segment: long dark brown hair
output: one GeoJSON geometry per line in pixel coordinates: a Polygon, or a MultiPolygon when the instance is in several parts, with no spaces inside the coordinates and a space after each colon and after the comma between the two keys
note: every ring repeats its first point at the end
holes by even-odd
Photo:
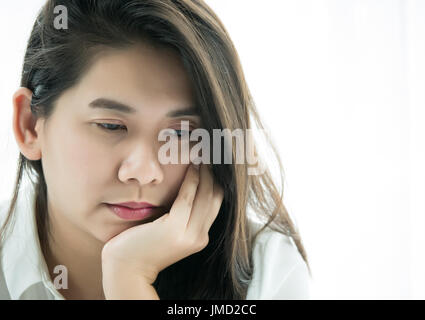
{"type": "MultiPolygon", "coordinates": [[[[60,95],[67,89],[75,85],[99,53],[110,48],[126,48],[140,41],[147,42],[154,46],[171,48],[177,51],[191,80],[204,127],[210,132],[214,129],[264,129],[244,77],[239,58],[232,42],[222,23],[210,7],[200,0],[48,0],[41,9],[33,26],[26,50],[20,84],[32,91],[31,110],[35,117],[49,118],[60,95]],[[67,7],[68,29],[56,29],[54,25],[55,14],[54,9],[58,4],[67,7]]],[[[272,151],[267,157],[273,155],[279,167],[281,186],[279,190],[269,168],[262,175],[249,175],[247,164],[231,164],[213,165],[214,177],[224,189],[224,200],[217,218],[210,230],[209,244],[205,249],[170,266],[159,273],[154,285],[161,299],[245,299],[253,273],[252,249],[256,237],[260,231],[267,227],[291,237],[311,272],[298,230],[292,221],[283,203],[283,171],[281,161],[271,138],[266,136],[272,151]],[[257,233],[250,229],[247,216],[248,206],[265,223],[257,233]]],[[[48,251],[47,237],[49,226],[47,206],[47,190],[41,160],[33,161],[19,153],[16,181],[6,220],[1,229],[0,246],[4,241],[10,226],[24,171],[30,176],[35,193],[35,211],[40,243],[44,252],[48,251]]]]}

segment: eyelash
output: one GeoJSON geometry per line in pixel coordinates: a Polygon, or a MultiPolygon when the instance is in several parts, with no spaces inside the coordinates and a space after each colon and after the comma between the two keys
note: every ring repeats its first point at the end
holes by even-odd
{"type": "MultiPolygon", "coordinates": [[[[128,131],[127,130],[126,127],[118,124],[106,123],[96,123],[96,125],[100,127],[103,130],[109,131],[109,132],[113,131],[117,131],[117,129],[109,129],[103,125],[110,126],[122,127],[126,128],[122,130],[128,131]]],[[[178,131],[182,132],[184,130],[174,129],[170,129],[176,131],[178,131]]],[[[190,129],[189,131],[185,131],[190,135],[192,132],[190,129]]],[[[181,137],[181,133],[178,135],[180,139],[181,137]]]]}
{"type": "Polygon", "coordinates": [[[109,129],[106,127],[104,127],[104,125],[111,126],[126,127],[121,125],[109,123],[96,123],[96,125],[100,127],[102,129],[108,131],[117,131],[117,129],[109,129]]]}

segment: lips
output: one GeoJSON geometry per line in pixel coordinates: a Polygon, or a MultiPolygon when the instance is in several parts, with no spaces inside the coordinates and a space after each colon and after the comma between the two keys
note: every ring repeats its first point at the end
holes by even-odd
{"type": "Polygon", "coordinates": [[[110,204],[106,204],[107,206],[114,214],[122,219],[127,220],[141,220],[154,216],[159,213],[158,212],[159,207],[149,207],[134,209],[123,206],[116,205],[110,204]]]}
{"type": "Polygon", "coordinates": [[[152,208],[154,208],[158,207],[154,205],[146,202],[125,202],[121,203],[114,203],[110,205],[124,207],[132,209],[152,208]]]}

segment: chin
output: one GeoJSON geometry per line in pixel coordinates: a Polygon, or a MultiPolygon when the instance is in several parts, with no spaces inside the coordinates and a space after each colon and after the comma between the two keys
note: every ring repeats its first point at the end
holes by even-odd
{"type": "Polygon", "coordinates": [[[131,228],[136,226],[141,225],[152,222],[159,218],[159,217],[163,215],[162,213],[160,216],[156,216],[150,217],[146,219],[138,221],[136,221],[128,222],[132,224],[122,225],[122,224],[118,227],[115,228],[109,232],[105,232],[102,234],[95,237],[104,244],[109,241],[116,236],[125,231],[131,228]]]}
{"type": "Polygon", "coordinates": [[[105,244],[113,238],[126,230],[130,228],[131,227],[120,225],[122,226],[114,226],[112,229],[111,227],[102,229],[95,233],[93,233],[93,236],[99,241],[104,244],[105,244]]]}
{"type": "Polygon", "coordinates": [[[104,244],[105,244],[113,238],[122,232],[122,231],[120,232],[112,233],[103,235],[99,237],[97,237],[98,240],[104,244]]]}

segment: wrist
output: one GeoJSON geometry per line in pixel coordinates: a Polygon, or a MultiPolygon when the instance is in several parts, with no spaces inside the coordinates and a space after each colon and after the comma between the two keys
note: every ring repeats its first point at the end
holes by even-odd
{"type": "Polygon", "coordinates": [[[134,266],[128,263],[123,262],[112,259],[102,259],[102,270],[104,270],[104,274],[107,276],[119,277],[132,276],[140,278],[148,284],[152,285],[155,281],[157,277],[159,272],[152,268],[147,266],[134,266]]]}
{"type": "Polygon", "coordinates": [[[156,278],[152,279],[148,278],[131,268],[121,266],[121,265],[115,262],[102,262],[102,281],[105,298],[108,300],[123,299],[157,300],[159,300],[159,297],[155,289],[152,285],[156,278]]]}

